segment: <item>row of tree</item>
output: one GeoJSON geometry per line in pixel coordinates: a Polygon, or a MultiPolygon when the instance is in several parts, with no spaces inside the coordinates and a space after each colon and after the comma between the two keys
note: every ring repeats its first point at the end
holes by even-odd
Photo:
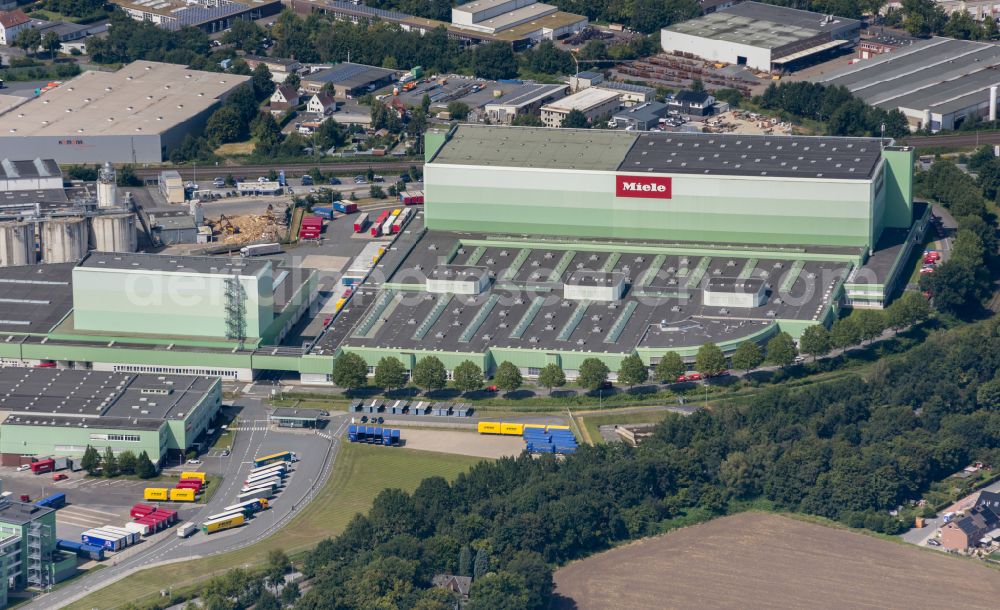
{"type": "MultiPolygon", "coordinates": [[[[815,358],[826,355],[834,349],[842,349],[873,340],[887,329],[902,329],[926,319],[930,313],[928,302],[921,294],[909,292],[898,299],[886,310],[856,310],[850,316],[836,320],[828,331],[822,324],[810,327],[803,333],[798,347],[790,334],[782,331],[770,339],[762,350],[756,341],[746,341],[739,345],[731,357],[731,367],[749,372],[765,363],[781,367],[793,364],[800,352],[815,358]]],[[[405,387],[410,383],[424,391],[443,390],[449,382],[445,364],[435,356],[425,356],[416,362],[410,375],[398,357],[382,357],[375,367],[372,383],[389,392],[405,387]]],[[[352,352],[345,352],[334,363],[332,379],[335,384],[348,390],[355,390],[368,385],[368,364],[362,357],[352,352]]],[[[730,367],[730,361],[719,346],[712,342],[699,347],[694,363],[694,370],[706,377],[721,375],[730,367]]],[[[485,388],[486,380],[483,369],[469,359],[455,366],[452,372],[453,387],[462,392],[473,392],[485,388]]],[[[605,386],[612,370],[599,358],[587,358],[581,362],[576,383],[590,392],[605,386]]],[[[618,382],[630,387],[650,381],[651,370],[637,353],[622,358],[617,373],[618,382]]],[[[670,351],[664,354],[653,369],[652,374],[656,381],[671,383],[680,379],[688,371],[688,366],[677,352],[670,351]]],[[[503,361],[497,367],[491,382],[499,391],[512,392],[522,387],[524,380],[519,368],[509,361],[503,361]]],[[[565,372],[558,364],[550,363],[539,370],[538,384],[550,390],[566,385],[565,372]]]]}
{"type": "Polygon", "coordinates": [[[156,476],[157,471],[155,466],[150,459],[146,451],[142,451],[137,455],[129,449],[116,454],[107,446],[102,456],[95,447],[88,445],[81,459],[81,467],[91,476],[102,476],[108,478],[112,478],[122,475],[135,475],[143,479],[148,479],[156,476]]]}
{"type": "Polygon", "coordinates": [[[826,123],[828,135],[845,136],[870,136],[903,137],[910,133],[906,117],[899,109],[886,110],[868,105],[841,86],[831,86],[803,81],[771,83],[762,95],[754,98],[755,103],[766,109],[782,111],[801,119],[807,119],[826,123]]]}
{"type": "Polygon", "coordinates": [[[915,178],[914,191],[919,195],[942,204],[956,220],[957,228],[949,259],[932,272],[921,276],[921,288],[933,295],[935,307],[944,312],[960,316],[973,316],[979,314],[985,301],[994,292],[993,279],[998,269],[998,248],[1000,244],[995,217],[987,205],[987,197],[994,199],[1000,189],[1000,160],[994,157],[992,147],[980,148],[969,160],[969,168],[979,173],[977,180],[948,160],[936,160],[928,171],[918,172],[915,178]]]}
{"type": "Polygon", "coordinates": [[[904,28],[911,36],[924,37],[937,35],[966,40],[995,40],[1000,34],[996,22],[992,19],[976,20],[967,10],[961,9],[947,13],[941,5],[933,0],[903,0],[900,7],[888,10],[885,19],[886,24],[904,28]]]}
{"type": "Polygon", "coordinates": [[[974,460],[996,464],[1000,459],[1000,320],[992,320],[932,334],[926,342],[902,354],[881,360],[865,378],[851,376],[799,387],[770,387],[738,404],[721,405],[684,417],[670,413],[650,440],[635,448],[619,444],[585,447],[566,459],[520,457],[481,463],[450,483],[437,476],[423,481],[411,495],[395,489],[380,493],[367,515],[356,517],[339,537],[322,542],[305,560],[304,571],[314,585],[295,606],[300,610],[317,610],[335,607],[451,608],[455,601],[430,588],[430,579],[437,573],[468,573],[469,556],[483,549],[491,560],[473,585],[469,608],[547,608],[551,597],[551,567],[674,526],[725,513],[750,501],[835,519],[852,526],[893,534],[909,526],[889,512],[919,498],[931,486],[974,460]]]}

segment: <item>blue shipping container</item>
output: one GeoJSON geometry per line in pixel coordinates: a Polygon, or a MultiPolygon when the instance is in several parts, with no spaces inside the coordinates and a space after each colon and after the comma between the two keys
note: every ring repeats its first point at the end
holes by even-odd
{"type": "Polygon", "coordinates": [[[401,435],[401,431],[398,429],[393,429],[391,432],[391,436],[392,444],[397,445],[399,444],[401,435]]]}
{"type": "Polygon", "coordinates": [[[348,429],[348,434],[350,442],[356,442],[358,439],[357,425],[350,425],[348,429]]]}
{"type": "Polygon", "coordinates": [[[333,209],[328,207],[313,207],[312,212],[316,215],[320,216],[328,220],[333,220],[333,209]]]}
{"type": "Polygon", "coordinates": [[[81,535],[81,539],[84,543],[100,547],[108,550],[115,551],[120,550],[123,545],[123,539],[114,539],[106,538],[93,534],[85,533],[81,535]]]}
{"type": "Polygon", "coordinates": [[[36,502],[36,506],[57,509],[64,507],[66,502],[66,498],[65,493],[57,493],[36,502]]]}

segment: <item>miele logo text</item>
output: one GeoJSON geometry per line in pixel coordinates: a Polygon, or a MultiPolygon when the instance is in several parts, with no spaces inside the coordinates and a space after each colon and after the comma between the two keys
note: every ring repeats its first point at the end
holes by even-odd
{"type": "Polygon", "coordinates": [[[618,175],[616,179],[616,197],[670,199],[672,195],[671,177],[626,176],[618,175]]]}

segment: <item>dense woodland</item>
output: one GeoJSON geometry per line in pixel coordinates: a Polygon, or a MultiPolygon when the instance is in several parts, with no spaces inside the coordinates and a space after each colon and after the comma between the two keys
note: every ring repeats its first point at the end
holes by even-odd
{"type": "Polygon", "coordinates": [[[480,464],[451,484],[439,478],[426,479],[412,495],[390,489],[379,495],[368,515],[356,517],[341,536],[321,543],[306,559],[305,572],[316,584],[295,607],[300,609],[359,608],[446,608],[439,591],[428,590],[430,577],[439,572],[477,574],[470,608],[546,608],[551,588],[549,565],[561,563],[687,522],[725,513],[744,502],[765,500],[777,508],[810,513],[881,532],[896,533],[906,527],[888,511],[919,497],[927,487],[976,459],[1000,464],[1000,378],[1000,324],[994,320],[932,335],[925,343],[900,356],[878,362],[868,379],[852,377],[795,390],[779,387],[764,390],[743,407],[727,406],[685,417],[671,415],[657,430],[654,438],[635,449],[620,445],[587,446],[564,462],[524,457],[480,464]]]}

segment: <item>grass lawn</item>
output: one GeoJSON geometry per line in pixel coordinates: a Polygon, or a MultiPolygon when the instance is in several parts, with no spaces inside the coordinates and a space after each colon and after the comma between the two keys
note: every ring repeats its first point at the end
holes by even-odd
{"type": "MultiPolygon", "coordinates": [[[[321,539],[340,533],[356,513],[368,510],[375,496],[385,488],[397,488],[412,491],[424,477],[437,476],[452,479],[482,459],[447,454],[350,444],[345,444],[340,450],[332,475],[320,492],[280,533],[252,546],[222,555],[172,564],[167,569],[173,590],[178,591],[235,567],[255,565],[264,561],[269,550],[280,548],[290,555],[307,551],[321,539]]],[[[142,571],[67,606],[70,610],[112,609],[130,601],[136,603],[156,597],[164,586],[162,569],[142,571]]],[[[266,522],[269,517],[265,514],[258,518],[266,522]]]]}
{"type": "Polygon", "coordinates": [[[243,155],[252,154],[255,144],[252,140],[242,142],[234,142],[220,145],[214,152],[218,155],[222,156],[243,155]]]}
{"type": "Polygon", "coordinates": [[[652,410],[647,412],[615,414],[611,413],[595,415],[576,415],[575,419],[583,425],[594,445],[604,442],[600,434],[599,428],[601,425],[616,424],[655,423],[662,421],[669,412],[665,410],[652,410]]]}

